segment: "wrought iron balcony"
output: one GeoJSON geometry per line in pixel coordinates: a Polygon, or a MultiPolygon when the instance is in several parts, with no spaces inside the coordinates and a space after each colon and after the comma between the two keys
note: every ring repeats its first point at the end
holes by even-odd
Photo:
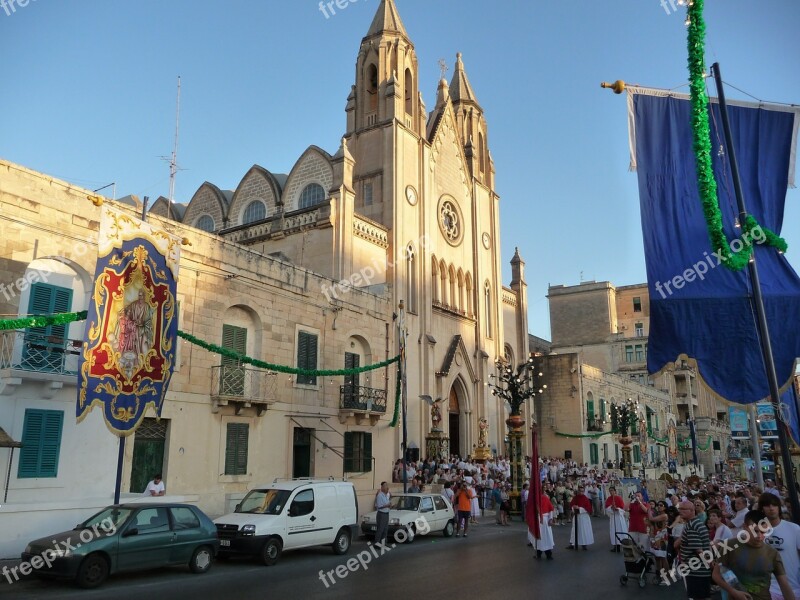
{"type": "Polygon", "coordinates": [[[19,371],[73,376],[77,374],[79,358],[82,347],[83,341],[48,335],[36,332],[22,330],[0,331],[0,369],[8,369],[19,371]]]}
{"type": "Polygon", "coordinates": [[[340,385],[340,421],[345,422],[348,416],[355,416],[358,422],[365,416],[369,416],[372,424],[376,424],[382,414],[386,412],[386,404],[387,396],[386,391],[382,389],[372,388],[350,384],[340,385]]]}
{"type": "Polygon", "coordinates": [[[601,419],[599,418],[592,418],[587,420],[587,431],[592,432],[600,432],[605,430],[606,423],[601,419]]]}
{"type": "Polygon", "coordinates": [[[277,372],[263,370],[236,364],[233,365],[219,365],[211,368],[211,398],[213,405],[213,412],[218,412],[220,406],[232,404],[236,407],[236,414],[240,414],[243,408],[255,406],[260,417],[270,404],[276,400],[277,372]]]}

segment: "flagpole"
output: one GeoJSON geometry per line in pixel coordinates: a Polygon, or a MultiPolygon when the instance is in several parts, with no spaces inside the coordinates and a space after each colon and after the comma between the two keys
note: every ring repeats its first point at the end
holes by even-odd
{"type": "MultiPolygon", "coordinates": [[[[779,422],[778,433],[784,470],[784,481],[788,490],[792,513],[792,520],[796,523],[800,523],[800,507],[786,431],[787,426],[780,413],[780,395],[770,338],[754,250],[753,251],[748,266],[753,291],[752,298],[757,317],[756,323],[761,344],[761,348],[770,390],[771,401],[774,407],[778,408],[776,418],[779,422]]],[[[743,227],[748,215],[746,208],[731,131],[719,63],[715,62],[711,68],[716,83],[721,117],[739,214],[739,221],[743,227]]]]}
{"type": "Polygon", "coordinates": [[[407,387],[406,364],[406,342],[405,317],[404,302],[401,300],[398,307],[398,329],[399,333],[398,337],[400,353],[401,387],[402,448],[403,466],[403,492],[407,493],[408,487],[407,464],[407,456],[408,452],[407,443],[407,387]]]}
{"type": "Polygon", "coordinates": [[[114,504],[119,504],[121,491],[122,472],[125,447],[125,436],[119,435],[119,441],[118,454],[117,469],[115,481],[114,504]]]}

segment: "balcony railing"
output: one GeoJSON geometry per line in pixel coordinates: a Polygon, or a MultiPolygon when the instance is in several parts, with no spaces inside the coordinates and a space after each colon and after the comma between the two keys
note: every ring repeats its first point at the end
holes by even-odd
{"type": "Polygon", "coordinates": [[[276,400],[277,374],[276,372],[252,368],[239,365],[218,365],[211,368],[211,397],[215,408],[232,402],[238,404],[237,408],[254,404],[265,405],[276,400]]]}
{"type": "Polygon", "coordinates": [[[370,412],[386,413],[386,390],[346,384],[340,386],[340,409],[370,412]]]}
{"type": "Polygon", "coordinates": [[[51,336],[33,332],[16,330],[0,332],[0,369],[11,369],[23,371],[65,375],[75,375],[78,371],[78,363],[83,341],[51,336]]]}
{"type": "Polygon", "coordinates": [[[592,418],[587,420],[587,431],[592,432],[600,432],[605,430],[605,424],[602,419],[596,418],[592,418]]]}

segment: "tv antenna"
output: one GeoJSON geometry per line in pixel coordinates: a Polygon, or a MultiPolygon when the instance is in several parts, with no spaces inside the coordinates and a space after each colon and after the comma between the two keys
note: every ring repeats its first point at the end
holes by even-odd
{"type": "Polygon", "coordinates": [[[174,145],[173,150],[169,158],[161,156],[161,159],[169,161],[170,173],[169,194],[168,198],[170,207],[170,212],[174,200],[175,178],[177,171],[179,170],[177,164],[177,154],[179,134],[180,99],[181,83],[181,79],[178,75],[177,82],[176,118],[174,145]]]}

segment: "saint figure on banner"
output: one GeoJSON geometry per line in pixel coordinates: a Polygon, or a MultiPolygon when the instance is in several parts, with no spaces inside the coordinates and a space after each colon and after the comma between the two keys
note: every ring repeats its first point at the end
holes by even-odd
{"type": "Polygon", "coordinates": [[[129,379],[142,363],[153,344],[153,310],[145,300],[145,291],[139,287],[136,299],[128,303],[119,313],[113,342],[115,350],[120,353],[119,368],[129,379]]]}

